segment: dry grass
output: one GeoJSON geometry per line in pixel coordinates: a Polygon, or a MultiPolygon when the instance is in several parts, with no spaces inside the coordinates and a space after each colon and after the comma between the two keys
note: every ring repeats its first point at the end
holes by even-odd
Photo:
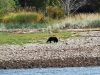
{"type": "Polygon", "coordinates": [[[95,27],[100,27],[100,13],[89,13],[85,14],[83,13],[79,13],[81,14],[72,15],[65,18],[67,19],[62,20],[62,25],[63,27],[76,28],[85,28],[90,27],[88,28],[95,27]],[[65,24],[65,25],[64,26],[64,24],[65,24]]]}

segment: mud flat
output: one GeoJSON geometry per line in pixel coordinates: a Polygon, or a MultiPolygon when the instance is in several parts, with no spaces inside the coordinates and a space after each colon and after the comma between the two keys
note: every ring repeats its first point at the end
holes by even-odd
{"type": "Polygon", "coordinates": [[[76,37],[70,38],[66,40],[63,42],[54,43],[50,44],[38,44],[38,43],[33,44],[29,43],[31,44],[17,45],[1,45],[0,48],[0,69],[4,69],[17,68],[35,68],[40,67],[38,68],[45,67],[64,67],[81,66],[100,66],[100,36],[99,38],[100,33],[98,31],[96,32],[94,33],[95,32],[90,32],[89,35],[87,33],[83,35],[83,32],[81,37],[76,37]],[[93,34],[93,37],[92,35],[93,34]]]}

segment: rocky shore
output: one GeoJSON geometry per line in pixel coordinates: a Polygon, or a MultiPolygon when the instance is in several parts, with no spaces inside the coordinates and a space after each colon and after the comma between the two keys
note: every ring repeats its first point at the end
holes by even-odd
{"type": "Polygon", "coordinates": [[[39,43],[31,44],[32,43],[21,45],[1,45],[0,48],[0,69],[4,69],[17,68],[33,68],[40,67],[38,68],[45,67],[59,67],[76,66],[100,66],[100,31],[94,31],[90,32],[84,32],[80,33],[81,35],[81,37],[74,37],[67,39],[63,42],[54,43],[48,44],[37,44],[39,43]]]}

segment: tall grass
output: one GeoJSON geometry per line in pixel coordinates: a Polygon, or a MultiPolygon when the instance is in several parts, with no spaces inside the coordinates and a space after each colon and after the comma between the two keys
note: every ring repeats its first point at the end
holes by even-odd
{"type": "Polygon", "coordinates": [[[48,30],[52,30],[50,31],[55,30],[57,30],[65,28],[96,28],[100,27],[100,13],[81,13],[79,14],[71,15],[67,17],[64,19],[59,20],[59,18],[57,21],[57,18],[54,22],[53,20],[51,24],[47,26],[48,30]]]}
{"type": "Polygon", "coordinates": [[[60,20],[59,19],[56,23],[52,24],[52,26],[50,27],[57,28],[95,28],[93,27],[97,28],[95,27],[100,27],[100,13],[79,13],[81,14],[71,15],[69,16],[64,19],[60,20]]]}
{"type": "MultiPolygon", "coordinates": [[[[18,21],[18,23],[16,20],[19,20],[17,19],[14,20],[16,21],[11,20],[13,21],[11,22],[4,23],[6,22],[4,22],[0,23],[0,29],[20,29],[25,28],[29,29],[38,28],[49,28],[47,27],[52,26],[53,29],[54,24],[58,22],[58,20],[47,17],[46,16],[44,20],[41,20],[37,22],[37,21],[33,23],[32,24],[29,20],[28,22],[26,21],[27,22],[22,22],[18,21]]],[[[30,15],[30,17],[31,17],[31,16],[30,15]]]]}
{"type": "Polygon", "coordinates": [[[93,27],[100,27],[100,13],[90,13],[84,14],[80,13],[82,14],[75,14],[77,15],[67,17],[66,19],[61,22],[64,22],[65,23],[65,27],[79,28],[93,27]]]}
{"type": "Polygon", "coordinates": [[[4,23],[0,23],[0,29],[7,29],[11,28],[15,29],[20,28],[31,28],[29,29],[36,28],[47,28],[49,30],[57,30],[65,28],[89,28],[96,27],[100,27],[100,13],[89,13],[85,14],[87,13],[82,13],[74,15],[71,15],[67,17],[64,19],[59,19],[61,20],[57,19],[53,19],[49,17],[49,18],[47,17],[43,20],[41,22],[41,14],[34,13],[30,12],[25,13],[28,15],[24,15],[26,14],[23,12],[19,13],[21,14],[17,13],[15,14],[11,13],[7,16],[4,16],[3,19],[4,23]],[[25,16],[26,16],[26,20],[24,20],[25,16]],[[37,18],[36,15],[37,14],[37,18]],[[34,17],[31,17],[32,16],[34,17]]]}

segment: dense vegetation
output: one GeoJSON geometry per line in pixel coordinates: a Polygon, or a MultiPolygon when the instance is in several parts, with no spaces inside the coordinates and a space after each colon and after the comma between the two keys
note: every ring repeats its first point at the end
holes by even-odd
{"type": "Polygon", "coordinates": [[[27,28],[46,28],[50,29],[63,28],[67,27],[70,28],[70,27],[74,28],[91,27],[100,27],[100,9],[100,0],[0,0],[0,29],[10,29],[27,28]]]}

